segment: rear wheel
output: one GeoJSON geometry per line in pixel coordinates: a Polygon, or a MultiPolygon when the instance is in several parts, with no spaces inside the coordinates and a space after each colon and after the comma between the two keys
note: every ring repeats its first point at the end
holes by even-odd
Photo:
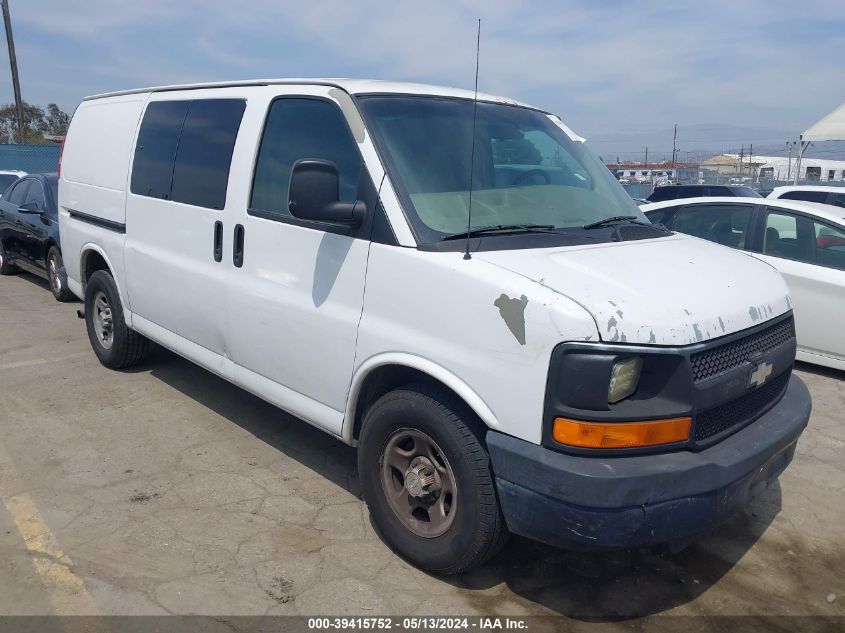
{"type": "Polygon", "coordinates": [[[62,258],[58,249],[55,246],[50,248],[47,257],[47,271],[49,284],[52,292],[57,301],[64,302],[69,302],[75,300],[75,297],[68,287],[62,258]]]}
{"type": "Polygon", "coordinates": [[[127,326],[124,319],[122,306],[116,285],[110,273],[101,270],[93,273],[87,283],[85,291],[85,317],[88,334],[91,345],[100,362],[105,366],[114,369],[126,368],[142,362],[147,352],[149,344],[147,339],[127,326]]]}
{"type": "Polygon", "coordinates": [[[508,535],[496,494],[489,456],[483,441],[483,427],[466,405],[445,388],[417,383],[392,391],[381,398],[367,411],[359,442],[358,457],[361,486],[374,523],[386,542],[398,553],[420,568],[440,574],[457,574],[481,564],[498,552],[508,535]]]}
{"type": "Polygon", "coordinates": [[[17,271],[16,267],[12,264],[7,255],[2,243],[0,243],[0,275],[9,275],[13,274],[17,271]]]}

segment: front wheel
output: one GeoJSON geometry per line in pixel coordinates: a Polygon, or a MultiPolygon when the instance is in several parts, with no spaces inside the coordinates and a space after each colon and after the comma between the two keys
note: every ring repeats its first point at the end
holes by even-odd
{"type": "Polygon", "coordinates": [[[0,241],[0,275],[9,275],[13,274],[18,271],[15,266],[11,263],[5,250],[2,243],[0,241]]]}
{"type": "Polygon", "coordinates": [[[147,352],[149,343],[147,339],[127,326],[124,319],[122,306],[116,284],[109,273],[101,270],[93,273],[87,283],[85,290],[85,320],[90,343],[101,364],[112,369],[126,368],[142,362],[147,352]]]}
{"type": "Polygon", "coordinates": [[[363,493],[375,525],[387,543],[398,553],[420,568],[440,574],[456,574],[478,566],[498,552],[508,535],[496,494],[489,456],[483,441],[483,428],[468,407],[449,391],[435,386],[418,384],[404,387],[384,395],[367,412],[360,437],[358,453],[359,475],[363,493]]]}
{"type": "Polygon", "coordinates": [[[74,301],[76,298],[68,287],[67,280],[62,258],[58,249],[55,246],[50,248],[47,257],[47,269],[48,279],[52,293],[56,300],[60,302],[67,302],[74,301]]]}

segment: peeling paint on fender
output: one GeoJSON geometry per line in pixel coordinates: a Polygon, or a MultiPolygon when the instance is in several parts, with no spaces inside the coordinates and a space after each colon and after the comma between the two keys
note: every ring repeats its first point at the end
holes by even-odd
{"type": "Polygon", "coordinates": [[[493,302],[494,306],[498,308],[501,316],[507,326],[518,342],[522,345],[526,345],[525,318],[525,309],[528,303],[527,295],[523,295],[518,299],[509,297],[503,293],[493,302]]]}

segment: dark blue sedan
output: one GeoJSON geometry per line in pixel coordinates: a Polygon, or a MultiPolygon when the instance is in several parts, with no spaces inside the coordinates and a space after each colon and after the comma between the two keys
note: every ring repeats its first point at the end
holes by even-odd
{"type": "Polygon", "coordinates": [[[58,301],[70,301],[76,299],[68,288],[60,247],[57,205],[57,173],[31,174],[17,180],[7,189],[0,200],[0,274],[8,275],[20,270],[36,274],[48,280],[54,296],[58,301]]]}

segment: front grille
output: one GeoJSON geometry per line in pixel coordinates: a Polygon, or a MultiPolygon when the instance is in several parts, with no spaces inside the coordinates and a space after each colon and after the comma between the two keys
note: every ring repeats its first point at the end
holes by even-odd
{"type": "Polygon", "coordinates": [[[724,373],[743,364],[755,355],[773,350],[795,337],[793,317],[787,319],[743,338],[726,343],[716,347],[692,354],[690,360],[694,382],[697,383],[724,373]]]}
{"type": "Polygon", "coordinates": [[[792,371],[787,371],[772,380],[767,384],[734,400],[727,402],[704,411],[696,416],[694,437],[695,441],[702,441],[720,434],[757,416],[780,396],[789,380],[792,371]]]}

